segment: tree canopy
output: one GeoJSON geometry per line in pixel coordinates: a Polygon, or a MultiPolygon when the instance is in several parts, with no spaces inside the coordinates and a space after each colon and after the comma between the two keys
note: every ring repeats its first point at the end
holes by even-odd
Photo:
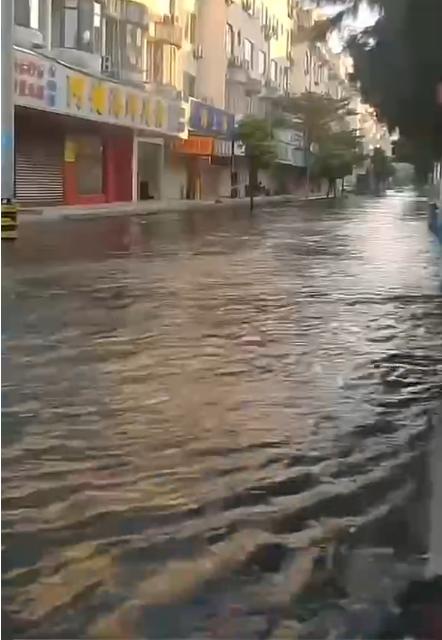
{"type": "MultiPolygon", "coordinates": [[[[414,160],[421,172],[425,173],[434,158],[440,158],[442,154],[442,105],[438,104],[437,95],[438,84],[442,81],[442,48],[441,44],[442,0],[372,0],[371,4],[378,7],[381,13],[375,24],[361,33],[352,36],[347,44],[354,61],[354,78],[358,81],[363,98],[376,108],[379,118],[386,122],[391,130],[398,128],[400,132],[409,142],[414,160]]],[[[333,1],[338,7],[342,5],[341,0],[327,0],[328,5],[333,1]]],[[[353,0],[351,8],[355,9],[362,0],[353,0]]],[[[318,0],[317,4],[324,4],[323,0],[318,0]]]]}
{"type": "Polygon", "coordinates": [[[237,140],[241,140],[245,147],[245,155],[248,159],[249,171],[249,185],[250,209],[253,210],[253,199],[257,186],[257,181],[258,169],[269,167],[276,158],[276,152],[273,140],[272,127],[270,122],[264,119],[252,116],[248,116],[239,122],[237,127],[235,136],[237,140]]]}
{"type": "Polygon", "coordinates": [[[336,99],[329,96],[311,92],[307,92],[299,96],[284,98],[279,102],[282,110],[302,119],[307,149],[313,147],[314,152],[310,159],[312,172],[316,176],[334,179],[341,178],[352,173],[353,167],[362,160],[361,140],[356,130],[350,128],[349,117],[356,115],[354,111],[350,106],[349,98],[336,99]]]}
{"type": "Polygon", "coordinates": [[[272,128],[268,121],[264,119],[251,116],[247,116],[239,122],[236,131],[236,138],[242,141],[245,147],[245,153],[246,157],[252,160],[255,168],[267,168],[274,160],[276,156],[272,133],[272,128]]]}

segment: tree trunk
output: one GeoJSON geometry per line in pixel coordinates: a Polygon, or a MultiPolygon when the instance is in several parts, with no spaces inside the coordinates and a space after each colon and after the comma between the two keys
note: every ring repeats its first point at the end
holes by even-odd
{"type": "Polygon", "coordinates": [[[254,208],[254,198],[256,186],[256,170],[254,160],[251,156],[249,159],[249,188],[250,208],[250,212],[253,212],[254,208]]]}

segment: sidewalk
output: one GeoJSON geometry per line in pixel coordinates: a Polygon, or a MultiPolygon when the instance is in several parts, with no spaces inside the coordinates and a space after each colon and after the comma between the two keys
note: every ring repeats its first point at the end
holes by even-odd
{"type": "MultiPolygon", "coordinates": [[[[159,201],[151,200],[146,201],[114,203],[84,206],[64,206],[19,209],[19,221],[23,222],[27,220],[52,220],[81,218],[110,217],[140,215],[150,215],[165,212],[180,212],[200,210],[231,209],[244,209],[249,207],[249,198],[228,199],[224,198],[213,201],[189,200],[163,200],[159,201]]],[[[303,202],[323,199],[324,195],[313,195],[309,198],[292,195],[283,195],[279,196],[259,196],[254,199],[256,209],[275,204],[298,204],[303,202]]]]}

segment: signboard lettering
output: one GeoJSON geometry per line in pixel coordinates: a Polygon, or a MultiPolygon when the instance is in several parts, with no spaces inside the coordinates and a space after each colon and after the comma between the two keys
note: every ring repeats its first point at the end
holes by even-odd
{"type": "Polygon", "coordinates": [[[139,90],[72,70],[55,61],[53,62],[36,54],[15,51],[15,100],[16,104],[99,121],[106,123],[132,127],[143,130],[154,130],[168,134],[183,137],[187,136],[186,111],[184,103],[176,100],[168,100],[157,95],[147,95],[145,91],[139,90]]]}

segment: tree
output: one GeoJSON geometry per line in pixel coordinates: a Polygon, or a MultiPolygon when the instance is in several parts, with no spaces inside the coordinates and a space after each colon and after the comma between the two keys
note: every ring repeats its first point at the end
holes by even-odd
{"type": "MultiPolygon", "coordinates": [[[[442,0],[371,0],[370,4],[379,8],[380,16],[373,27],[351,37],[348,43],[348,49],[354,60],[354,77],[359,83],[363,97],[376,108],[379,118],[386,122],[391,130],[398,128],[402,136],[406,138],[411,149],[417,175],[425,179],[433,160],[442,157],[442,108],[437,99],[438,86],[442,79],[442,49],[441,44],[442,0]]],[[[361,0],[352,0],[349,9],[354,10],[361,4],[361,0]]],[[[327,4],[334,3],[340,8],[343,0],[327,0],[327,4]]],[[[325,4],[325,0],[317,0],[318,5],[325,4]]],[[[342,11],[336,15],[342,20],[342,11]]]]}
{"type": "Polygon", "coordinates": [[[318,152],[313,159],[312,174],[319,177],[328,179],[328,196],[332,190],[336,197],[336,183],[338,179],[342,179],[342,188],[344,185],[344,180],[346,176],[352,174],[354,166],[357,166],[364,158],[361,147],[360,139],[354,130],[344,130],[342,131],[332,132],[318,145],[318,152]]]}
{"type": "Polygon", "coordinates": [[[312,143],[320,144],[323,139],[328,138],[331,132],[348,128],[348,118],[357,114],[350,107],[350,102],[348,98],[337,99],[324,95],[313,92],[305,92],[297,97],[284,97],[279,100],[278,104],[282,111],[293,115],[299,118],[303,124],[303,128],[307,138],[307,143],[312,143]]]}
{"type": "Polygon", "coordinates": [[[376,194],[380,194],[385,189],[385,185],[390,178],[392,178],[395,172],[394,167],[390,159],[382,148],[376,147],[371,157],[371,168],[374,181],[376,194]]]}
{"type": "Polygon", "coordinates": [[[336,181],[352,173],[353,167],[359,163],[363,157],[361,149],[360,138],[355,130],[350,128],[349,118],[356,114],[350,107],[350,102],[348,98],[338,99],[312,92],[307,92],[299,96],[281,99],[279,103],[281,110],[296,116],[303,122],[308,168],[312,175],[318,178],[326,178],[329,183],[329,189],[336,195],[336,181]],[[311,158],[310,149],[313,144],[316,149],[315,154],[311,158]]]}
{"type": "Polygon", "coordinates": [[[271,125],[267,120],[250,116],[248,116],[239,122],[236,131],[236,139],[241,140],[245,146],[245,155],[248,160],[249,176],[250,211],[254,209],[254,195],[256,191],[258,170],[269,167],[276,158],[271,125]]]}

